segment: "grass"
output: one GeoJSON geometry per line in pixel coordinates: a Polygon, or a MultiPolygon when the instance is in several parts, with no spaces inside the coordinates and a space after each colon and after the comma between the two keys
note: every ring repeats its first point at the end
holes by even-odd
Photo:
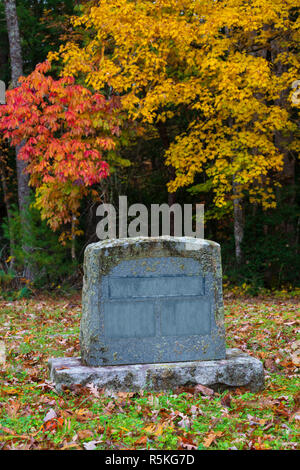
{"type": "Polygon", "coordinates": [[[49,297],[11,301],[0,301],[0,339],[6,343],[6,364],[1,367],[0,398],[0,446],[3,450],[18,449],[111,449],[115,450],[124,449],[199,449],[205,450],[250,449],[265,450],[299,449],[300,396],[299,389],[299,324],[296,319],[300,304],[297,298],[228,298],[225,302],[225,315],[228,347],[237,347],[262,360],[265,368],[266,386],[264,391],[254,394],[242,389],[209,395],[201,395],[191,388],[173,390],[166,393],[154,393],[142,391],[135,393],[120,392],[112,396],[93,387],[75,387],[61,395],[56,393],[48,377],[47,362],[49,357],[80,355],[79,334],[81,308],[79,296],[54,299],[49,297]]]}

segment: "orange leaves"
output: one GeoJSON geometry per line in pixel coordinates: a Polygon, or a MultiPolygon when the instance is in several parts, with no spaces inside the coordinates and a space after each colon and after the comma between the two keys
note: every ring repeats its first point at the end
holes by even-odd
{"type": "Polygon", "coordinates": [[[93,94],[83,86],[75,85],[73,77],[66,77],[56,80],[44,74],[50,71],[51,64],[47,61],[37,65],[36,69],[27,77],[21,77],[19,87],[7,92],[6,105],[0,107],[0,130],[13,146],[26,141],[19,153],[19,158],[28,161],[27,170],[30,175],[30,185],[36,188],[36,207],[40,210],[43,219],[47,219],[53,230],[72,220],[72,214],[78,215],[80,201],[87,192],[87,188],[107,177],[110,168],[103,158],[103,153],[116,147],[113,135],[118,135],[120,122],[118,117],[119,99],[113,97],[107,101],[100,93],[93,94]]]}
{"type": "Polygon", "coordinates": [[[49,431],[53,431],[55,432],[58,428],[62,427],[64,423],[64,419],[62,417],[58,417],[56,413],[53,409],[50,409],[46,415],[44,419],[44,422],[40,429],[40,430],[44,432],[49,431]]]}
{"type": "Polygon", "coordinates": [[[62,427],[64,422],[63,418],[54,418],[52,419],[47,421],[42,425],[41,429],[43,432],[48,431],[55,431],[58,429],[56,428],[62,427]]]}

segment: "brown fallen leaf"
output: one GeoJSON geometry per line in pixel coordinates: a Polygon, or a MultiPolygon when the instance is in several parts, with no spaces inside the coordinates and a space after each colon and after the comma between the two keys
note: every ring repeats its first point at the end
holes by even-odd
{"type": "Polygon", "coordinates": [[[70,442],[71,443],[67,443],[63,445],[64,446],[59,449],[62,450],[66,450],[72,448],[72,449],[76,449],[80,450],[83,448],[78,444],[74,443],[70,442]]]}
{"type": "Polygon", "coordinates": [[[210,396],[214,395],[214,390],[205,386],[201,384],[197,384],[195,387],[195,393],[199,393],[205,396],[210,396]]]}
{"type": "Polygon", "coordinates": [[[82,422],[84,422],[93,418],[94,416],[92,412],[86,409],[79,409],[75,411],[75,414],[77,421],[82,422]]]}
{"type": "Polygon", "coordinates": [[[264,361],[264,367],[268,370],[270,370],[274,372],[278,370],[278,368],[274,360],[269,358],[264,361]]]}
{"type": "Polygon", "coordinates": [[[275,399],[271,399],[263,397],[257,400],[246,401],[248,400],[242,401],[241,406],[244,407],[256,409],[272,409],[276,404],[277,406],[280,402],[279,401],[275,399]]]}
{"type": "Polygon", "coordinates": [[[180,444],[179,448],[181,448],[189,450],[197,450],[198,448],[198,446],[191,440],[184,437],[181,437],[180,440],[180,444]]]}
{"type": "Polygon", "coordinates": [[[8,416],[14,418],[17,414],[20,408],[20,403],[16,402],[12,401],[14,402],[7,403],[5,406],[5,409],[8,416]]]}
{"type": "Polygon", "coordinates": [[[124,399],[130,398],[134,396],[135,394],[135,392],[118,392],[117,395],[119,398],[124,399]]]}
{"type": "Polygon", "coordinates": [[[94,435],[94,433],[90,430],[81,430],[77,432],[78,438],[81,440],[88,439],[89,437],[93,437],[94,435]]]}
{"type": "Polygon", "coordinates": [[[221,431],[216,432],[216,433],[212,431],[213,432],[210,432],[204,440],[203,442],[203,446],[207,448],[219,437],[222,436],[223,432],[221,431]]]}
{"type": "Polygon", "coordinates": [[[291,355],[292,362],[295,366],[299,367],[300,365],[300,350],[298,350],[292,354],[291,355]]]}

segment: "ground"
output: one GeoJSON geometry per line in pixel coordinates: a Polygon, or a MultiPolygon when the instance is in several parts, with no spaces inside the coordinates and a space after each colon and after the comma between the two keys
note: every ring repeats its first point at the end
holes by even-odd
{"type": "Polygon", "coordinates": [[[299,383],[300,347],[298,314],[300,305],[299,298],[287,298],[266,296],[262,298],[235,297],[228,294],[225,298],[225,316],[228,347],[236,347],[262,360],[265,368],[266,386],[264,391],[254,394],[242,389],[233,390],[216,393],[206,387],[182,388],[165,393],[118,393],[112,396],[92,386],[74,388],[58,395],[48,377],[47,362],[49,357],[70,356],[79,355],[79,331],[81,308],[81,296],[41,297],[11,302],[0,299],[0,340],[5,342],[7,363],[0,365],[0,450],[19,449],[114,449],[186,449],[222,449],[299,449],[300,398],[299,383]]]}

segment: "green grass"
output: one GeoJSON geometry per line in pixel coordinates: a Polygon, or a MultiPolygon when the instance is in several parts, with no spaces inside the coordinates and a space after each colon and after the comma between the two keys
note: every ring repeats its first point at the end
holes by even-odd
{"type": "Polygon", "coordinates": [[[138,393],[120,393],[110,396],[103,390],[98,391],[98,396],[88,387],[76,388],[58,396],[48,378],[47,361],[49,357],[79,355],[80,297],[70,299],[60,298],[25,299],[14,301],[0,301],[0,339],[6,343],[6,363],[0,370],[0,449],[83,449],[90,441],[97,441],[94,447],[98,449],[199,449],[203,450],[218,449],[299,449],[299,406],[300,402],[298,369],[294,359],[295,346],[299,348],[299,325],[297,321],[299,306],[296,298],[279,299],[259,298],[232,299],[225,302],[225,315],[228,347],[237,347],[264,361],[266,376],[266,389],[255,394],[243,389],[226,391],[209,396],[203,396],[190,389],[171,390],[167,393],[154,393],[142,391],[138,393]],[[45,423],[44,418],[50,409],[56,413],[53,418],[45,423]]]}

